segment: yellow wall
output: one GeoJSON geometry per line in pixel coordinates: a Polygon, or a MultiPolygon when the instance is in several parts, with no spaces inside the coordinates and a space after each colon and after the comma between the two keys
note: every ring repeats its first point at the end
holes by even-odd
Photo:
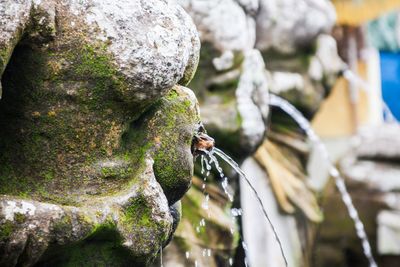
{"type": "MultiPolygon", "coordinates": [[[[362,90],[358,90],[358,103],[356,106],[354,113],[350,99],[349,87],[348,83],[344,78],[340,78],[337,82],[328,98],[324,101],[312,122],[312,125],[318,135],[325,137],[340,137],[352,135],[357,131],[357,125],[361,126],[368,122],[369,114],[369,102],[367,93],[362,90]],[[355,113],[357,116],[357,121],[355,121],[355,113]]],[[[366,64],[360,63],[358,70],[360,76],[364,78],[366,77],[366,64]]]]}
{"type": "Polygon", "coordinates": [[[355,26],[360,25],[366,22],[366,21],[374,19],[392,10],[400,9],[400,0],[342,0],[333,0],[333,3],[336,9],[338,18],[337,23],[343,25],[351,25],[355,26]]]}

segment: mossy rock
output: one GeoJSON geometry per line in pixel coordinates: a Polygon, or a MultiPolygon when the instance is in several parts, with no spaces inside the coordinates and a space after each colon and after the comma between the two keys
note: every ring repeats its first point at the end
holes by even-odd
{"type": "Polygon", "coordinates": [[[173,220],[168,203],[172,204],[181,198],[190,185],[193,166],[191,143],[199,122],[196,99],[189,89],[174,86],[181,80],[187,84],[195,70],[198,53],[198,35],[191,20],[179,5],[153,0],[133,4],[129,1],[122,1],[111,9],[105,8],[105,1],[6,1],[5,8],[0,10],[0,72],[3,94],[0,103],[0,266],[38,264],[79,266],[96,265],[126,266],[128,261],[145,266],[169,240],[173,231],[173,220]],[[58,261],[53,249],[63,251],[58,261]],[[98,250],[101,256],[93,258],[98,250]]]}

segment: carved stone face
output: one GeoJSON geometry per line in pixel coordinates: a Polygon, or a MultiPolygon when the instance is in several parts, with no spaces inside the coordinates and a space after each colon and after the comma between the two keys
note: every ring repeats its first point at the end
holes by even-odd
{"type": "Polygon", "coordinates": [[[172,233],[173,219],[169,208],[180,199],[190,185],[193,167],[191,142],[198,129],[199,116],[196,98],[190,90],[175,84],[189,81],[197,65],[199,42],[195,28],[183,10],[175,4],[160,0],[142,1],[118,1],[118,5],[106,0],[72,1],[22,1],[0,0],[0,28],[0,70],[3,93],[0,103],[0,194],[0,262],[2,266],[43,264],[56,265],[63,263],[82,264],[86,261],[117,265],[137,263],[146,264],[167,241],[172,233]]]}

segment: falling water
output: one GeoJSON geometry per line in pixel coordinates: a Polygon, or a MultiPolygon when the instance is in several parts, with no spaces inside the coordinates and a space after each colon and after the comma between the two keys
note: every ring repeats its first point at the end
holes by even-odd
{"type": "Polygon", "coordinates": [[[336,186],[342,196],[342,200],[346,206],[349,214],[352,220],[354,221],[357,235],[362,243],[363,250],[364,254],[368,260],[370,267],[377,267],[377,265],[372,254],[370,244],[364,228],[364,226],[359,217],[358,213],[353,204],[350,196],[345,185],[344,178],[340,176],[339,170],[335,167],[330,159],[328,152],[325,146],[313,130],[310,125],[307,119],[291,104],[287,101],[275,95],[270,94],[270,105],[275,106],[280,108],[294,119],[305,132],[312,143],[314,143],[322,154],[323,158],[329,163],[329,171],[330,175],[334,178],[336,186]]]}
{"type": "MultiPolygon", "coordinates": [[[[228,183],[227,178],[223,173],[220,167],[217,159],[214,154],[218,156],[231,166],[240,176],[240,177],[244,179],[249,186],[253,192],[257,200],[265,218],[269,224],[274,234],[274,236],[278,244],[283,258],[287,267],[288,265],[287,259],[283,250],[282,244],[279,238],[276,230],[263,204],[261,199],[256,190],[244,172],[243,172],[235,161],[224,153],[224,152],[217,148],[213,148],[211,152],[207,154],[210,158],[210,162],[213,162],[217,170],[219,171],[221,178],[223,178],[223,182],[221,183],[225,192],[225,193],[229,193],[227,188],[228,183]]],[[[247,244],[243,243],[243,247],[246,252],[246,245],[247,244]]],[[[229,194],[228,197],[233,199],[233,197],[229,194]]],[[[247,259],[245,259],[246,267],[247,265],[247,259]]]]}
{"type": "MultiPolygon", "coordinates": [[[[203,176],[203,183],[202,188],[204,196],[204,200],[201,206],[204,210],[209,210],[209,204],[210,196],[206,192],[206,184],[207,178],[210,174],[212,167],[211,165],[213,164],[219,173],[222,180],[221,184],[223,188],[225,194],[227,195],[230,202],[233,202],[233,195],[229,191],[229,186],[228,181],[224,174],[222,169],[219,164],[218,160],[210,152],[208,155],[208,160],[205,155],[201,155],[200,159],[201,167],[201,173],[203,176]]],[[[199,221],[199,226],[196,227],[196,231],[200,234],[200,227],[206,227],[206,222],[204,218],[201,218],[200,223],[199,221]]],[[[203,257],[211,257],[211,249],[203,249],[202,253],[203,257]]],[[[233,265],[233,259],[229,258],[228,262],[230,267],[233,265]]],[[[235,233],[235,229],[231,226],[230,231],[232,235],[235,233]]],[[[235,218],[232,213],[232,220],[235,221],[235,218]]],[[[186,256],[188,259],[188,254],[186,256]]]]}
{"type": "MultiPolygon", "coordinates": [[[[204,176],[204,182],[202,187],[205,195],[205,199],[202,205],[202,208],[208,210],[209,195],[205,193],[205,183],[211,169],[211,164],[213,164],[219,173],[222,180],[221,185],[230,202],[233,203],[233,195],[229,191],[229,187],[228,178],[224,176],[223,170],[220,166],[218,161],[216,157],[211,153],[207,154],[209,160],[203,155],[201,155],[201,172],[204,176]],[[204,175],[204,166],[206,166],[207,171],[206,175],[204,175]]],[[[233,223],[236,221],[237,214],[241,214],[241,212],[232,212],[232,210],[237,210],[232,208],[231,213],[233,223]]],[[[233,259],[229,257],[228,262],[229,266],[233,266],[233,259]]],[[[233,227],[230,227],[230,231],[232,235],[236,232],[233,227]]],[[[210,258],[211,254],[211,251],[212,250],[208,249],[207,254],[210,258]]],[[[247,256],[245,256],[245,266],[247,267],[247,256]]],[[[202,220],[205,227],[205,222],[203,218],[202,220]]],[[[204,251],[203,254],[204,257],[204,251]]]]}
{"type": "Polygon", "coordinates": [[[164,267],[163,262],[163,249],[161,245],[160,252],[160,267],[164,267]]]}

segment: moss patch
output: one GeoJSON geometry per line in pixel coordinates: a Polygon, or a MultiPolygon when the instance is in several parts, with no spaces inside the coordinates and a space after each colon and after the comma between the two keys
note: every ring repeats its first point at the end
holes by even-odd
{"type": "Polygon", "coordinates": [[[15,227],[13,222],[7,220],[1,224],[0,225],[0,241],[4,241],[8,240],[13,232],[15,227]]]}
{"type": "Polygon", "coordinates": [[[152,227],[153,224],[151,220],[151,207],[148,207],[147,201],[142,197],[138,196],[130,203],[123,216],[120,221],[124,224],[129,225],[130,228],[141,227],[152,227]]]}
{"type": "Polygon", "coordinates": [[[40,261],[36,266],[61,266],[65,267],[80,266],[131,266],[142,266],[141,263],[137,263],[136,259],[126,248],[122,247],[120,238],[115,231],[114,231],[107,226],[101,226],[85,241],[79,242],[75,244],[66,246],[59,246],[53,247],[47,251],[40,261]]]}
{"type": "Polygon", "coordinates": [[[125,135],[123,144],[124,148],[128,151],[127,155],[138,163],[143,160],[146,155],[150,155],[154,160],[154,170],[156,178],[162,187],[171,205],[181,198],[188,188],[191,180],[193,166],[192,164],[191,145],[192,139],[195,133],[195,126],[199,119],[191,102],[182,92],[180,88],[174,87],[169,94],[161,99],[154,105],[137,121],[131,124],[129,131],[125,135]]]}

